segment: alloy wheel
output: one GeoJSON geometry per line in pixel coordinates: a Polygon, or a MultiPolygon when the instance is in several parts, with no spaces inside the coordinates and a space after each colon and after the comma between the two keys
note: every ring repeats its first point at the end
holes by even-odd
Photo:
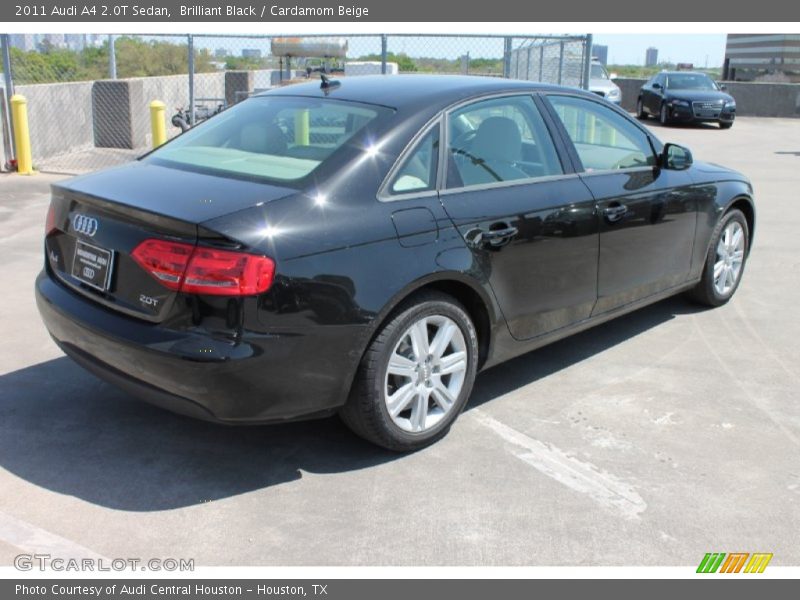
{"type": "Polygon", "coordinates": [[[741,275],[745,249],[745,235],[743,227],[739,222],[733,220],[728,223],[719,239],[716,250],[716,258],[714,266],[714,288],[719,296],[727,296],[735,287],[741,275]]]}
{"type": "Polygon", "coordinates": [[[389,415],[393,423],[402,430],[414,433],[424,432],[436,426],[453,409],[464,385],[468,362],[467,345],[462,331],[451,318],[441,315],[428,315],[416,320],[401,336],[389,358],[384,385],[384,401],[389,415]]]}

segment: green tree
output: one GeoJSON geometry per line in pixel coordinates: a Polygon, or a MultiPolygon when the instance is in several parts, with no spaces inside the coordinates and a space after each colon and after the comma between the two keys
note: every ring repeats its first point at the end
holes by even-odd
{"type": "MultiPolygon", "coordinates": [[[[418,71],[417,65],[413,59],[404,53],[387,52],[387,62],[394,62],[398,64],[398,67],[401,72],[413,72],[418,71]]],[[[381,54],[369,54],[360,57],[355,60],[366,61],[381,61],[381,54]]]]}

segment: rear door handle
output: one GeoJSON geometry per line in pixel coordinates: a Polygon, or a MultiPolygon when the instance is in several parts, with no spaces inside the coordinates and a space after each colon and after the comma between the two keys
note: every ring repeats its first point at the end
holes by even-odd
{"type": "Polygon", "coordinates": [[[504,224],[506,226],[495,229],[485,229],[475,228],[465,234],[465,239],[469,245],[476,248],[484,246],[499,248],[508,244],[514,236],[518,235],[518,228],[504,224]]]}
{"type": "Polygon", "coordinates": [[[481,230],[481,236],[482,240],[491,242],[514,237],[518,232],[518,228],[511,226],[502,229],[492,230],[481,230]]]}
{"type": "Polygon", "coordinates": [[[622,219],[628,211],[627,206],[619,204],[614,204],[616,205],[606,207],[603,212],[606,219],[610,222],[616,222],[622,219]]]}

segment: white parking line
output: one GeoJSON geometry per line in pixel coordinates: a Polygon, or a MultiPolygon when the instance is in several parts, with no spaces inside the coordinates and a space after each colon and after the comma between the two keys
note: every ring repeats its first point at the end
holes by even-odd
{"type": "Polygon", "coordinates": [[[0,511],[0,540],[18,548],[25,553],[34,554],[43,554],[64,559],[76,559],[89,558],[98,559],[105,558],[83,546],[0,511]]]}
{"type": "Polygon", "coordinates": [[[482,424],[505,440],[525,450],[521,453],[513,453],[516,457],[532,466],[542,473],[575,491],[585,494],[604,507],[614,510],[629,519],[638,519],[640,513],[647,509],[647,504],[629,484],[587,462],[583,462],[568,455],[557,447],[534,439],[504,424],[478,409],[473,409],[468,412],[482,424]]]}

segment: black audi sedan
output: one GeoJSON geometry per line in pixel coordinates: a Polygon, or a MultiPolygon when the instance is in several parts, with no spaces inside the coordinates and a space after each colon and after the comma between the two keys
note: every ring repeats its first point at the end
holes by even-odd
{"type": "Polygon", "coordinates": [[[241,102],[132,163],[54,184],[46,225],[44,268],[35,283],[38,308],[51,335],[64,352],[89,371],[143,399],[177,412],[227,424],[269,423],[339,414],[356,433],[386,448],[403,451],[419,448],[443,436],[466,404],[478,371],[682,291],[711,307],[728,302],[740,283],[754,228],[753,192],[745,176],[719,166],[694,162],[688,149],[661,142],[629,115],[589,91],[494,78],[409,75],[357,77],[282,87],[241,102]]]}
{"type": "Polygon", "coordinates": [[[715,122],[723,129],[732,127],[736,114],[736,103],[733,97],[707,75],[703,73],[685,72],[672,72],[664,71],[654,76],[641,87],[637,103],[637,117],[644,120],[651,116],[657,117],[663,126],[673,122],[692,123],[715,122]]]}

